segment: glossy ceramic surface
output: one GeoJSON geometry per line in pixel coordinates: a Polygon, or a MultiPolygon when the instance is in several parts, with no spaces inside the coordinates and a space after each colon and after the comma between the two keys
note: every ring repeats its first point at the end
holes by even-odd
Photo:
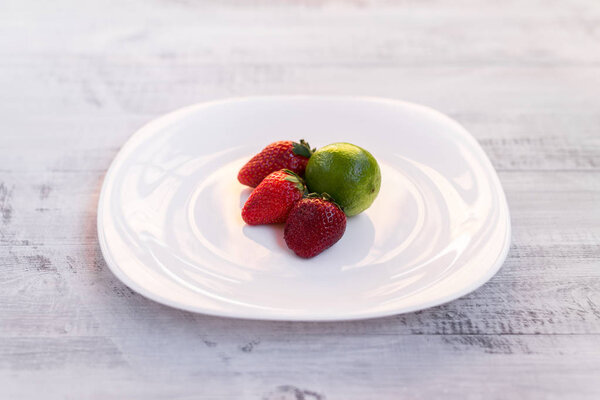
{"type": "Polygon", "coordinates": [[[191,106],[159,118],[139,130],[121,150],[106,175],[99,203],[98,228],[101,247],[109,267],[125,284],[148,298],[178,308],[216,315],[246,318],[292,320],[331,320],[365,318],[417,310],[446,302],[472,291],[493,276],[506,257],[510,241],[510,221],[505,196],[493,167],[475,140],[456,122],[429,108],[404,102],[366,98],[306,97],[267,97],[228,100],[191,106]],[[348,220],[346,234],[335,246],[309,261],[296,257],[285,245],[282,226],[245,226],[239,212],[251,190],[236,182],[237,171],[249,158],[267,144],[276,140],[305,138],[316,148],[339,140],[354,143],[369,150],[379,161],[383,175],[380,194],[369,210],[348,220]]]}

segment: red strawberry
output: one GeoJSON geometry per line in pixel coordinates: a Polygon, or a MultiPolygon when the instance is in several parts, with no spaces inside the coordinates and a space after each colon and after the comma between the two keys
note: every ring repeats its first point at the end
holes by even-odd
{"type": "Polygon", "coordinates": [[[291,171],[287,170],[280,170],[270,174],[256,187],[247,200],[242,210],[242,218],[247,224],[252,225],[280,223],[285,222],[291,209],[302,197],[306,190],[304,182],[300,177],[291,171]]]}
{"type": "Polygon", "coordinates": [[[288,169],[301,176],[303,176],[308,161],[314,149],[311,150],[309,145],[305,140],[300,140],[300,143],[289,141],[280,141],[271,143],[244,165],[238,174],[238,179],[240,183],[253,187],[255,187],[268,175],[273,172],[283,169],[288,169]]]}
{"type": "Polygon", "coordinates": [[[299,256],[305,258],[310,258],[315,256],[333,245],[343,236],[346,226],[346,216],[340,207],[332,201],[329,195],[325,193],[323,195],[311,194],[305,198],[296,203],[289,215],[285,227],[284,236],[287,246],[299,256]]]}

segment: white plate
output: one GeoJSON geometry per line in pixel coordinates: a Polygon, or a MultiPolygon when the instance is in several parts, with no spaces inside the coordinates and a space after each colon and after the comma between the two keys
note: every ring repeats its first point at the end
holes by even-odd
{"type": "Polygon", "coordinates": [[[186,310],[229,317],[283,320],[342,320],[383,316],[422,309],[450,301],[476,289],[494,275],[505,259],[510,243],[510,215],[498,176],[481,148],[465,129],[451,119],[431,109],[406,102],[369,98],[325,97],[266,97],[235,99],[190,106],[157,119],[136,132],[118,154],[105,177],[98,208],[98,232],[103,255],[114,274],[132,289],[155,301],[186,310]],[[251,190],[236,182],[237,171],[248,159],[271,141],[306,138],[314,147],[344,140],[368,149],[379,161],[382,172],[381,192],[372,206],[365,212],[348,220],[345,236],[331,248],[313,259],[299,259],[286,247],[281,226],[245,226],[239,212],[251,190]]]}

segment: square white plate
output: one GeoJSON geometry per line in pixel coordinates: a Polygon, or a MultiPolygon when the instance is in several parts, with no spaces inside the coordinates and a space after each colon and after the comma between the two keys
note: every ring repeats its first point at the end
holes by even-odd
{"type": "Polygon", "coordinates": [[[114,274],[134,290],[155,301],[186,310],[229,317],[282,320],[342,320],[383,316],[422,309],[453,300],[479,287],[496,273],[505,259],[510,243],[510,220],[506,199],[494,168],[476,141],[457,123],[433,109],[404,102],[371,98],[327,97],[261,97],[226,100],[190,106],[157,119],[136,132],[118,154],[105,177],[98,208],[98,232],[103,255],[114,274]],[[342,140],[368,149],[378,160],[383,174],[380,194],[368,211],[349,219],[345,235],[337,244],[312,260],[299,259],[286,247],[281,226],[245,226],[239,212],[251,190],[236,182],[239,168],[266,145],[277,140],[297,140],[302,138],[317,147],[342,140]]]}

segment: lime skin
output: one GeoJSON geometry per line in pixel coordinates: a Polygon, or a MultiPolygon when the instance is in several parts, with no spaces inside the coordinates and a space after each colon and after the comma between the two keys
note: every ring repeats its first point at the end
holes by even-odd
{"type": "Polygon", "coordinates": [[[379,166],[376,160],[367,150],[349,143],[335,143],[323,147],[316,151],[310,158],[305,171],[305,180],[310,192],[327,193],[342,207],[347,216],[354,216],[369,208],[377,196],[381,185],[381,174],[379,166]]]}

